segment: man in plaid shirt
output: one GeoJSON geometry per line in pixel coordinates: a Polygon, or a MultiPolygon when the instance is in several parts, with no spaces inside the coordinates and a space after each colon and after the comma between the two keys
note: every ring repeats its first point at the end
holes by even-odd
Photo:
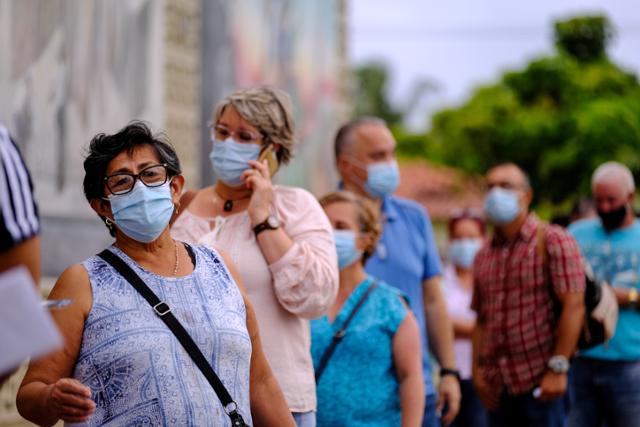
{"type": "Polygon", "coordinates": [[[585,278],[580,252],[574,239],[559,227],[542,224],[529,209],[532,198],[532,191],[526,174],[515,164],[501,164],[487,171],[486,182],[489,190],[485,202],[485,212],[495,227],[493,239],[476,256],[474,267],[474,293],[472,307],[479,315],[473,338],[473,380],[482,401],[489,411],[490,425],[494,427],[511,426],[562,426],[565,418],[563,396],[567,389],[567,372],[569,368],[569,359],[574,353],[583,322],[585,278]]]}

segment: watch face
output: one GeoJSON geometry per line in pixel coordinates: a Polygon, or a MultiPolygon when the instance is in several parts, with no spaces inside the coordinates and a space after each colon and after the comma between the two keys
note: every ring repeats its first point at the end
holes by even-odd
{"type": "Polygon", "coordinates": [[[267,224],[272,228],[278,228],[280,225],[280,221],[274,216],[269,216],[267,219],[267,224]]]}
{"type": "Polygon", "coordinates": [[[561,356],[560,357],[556,356],[553,356],[549,361],[548,365],[551,370],[557,373],[566,373],[569,369],[569,363],[567,359],[561,356]]]}

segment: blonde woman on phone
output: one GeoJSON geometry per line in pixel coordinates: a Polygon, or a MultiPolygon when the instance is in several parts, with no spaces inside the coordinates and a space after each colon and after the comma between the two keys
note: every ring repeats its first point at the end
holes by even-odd
{"type": "Polygon", "coordinates": [[[273,185],[271,177],[281,165],[286,165],[291,159],[295,142],[291,103],[288,95],[279,89],[262,86],[237,91],[227,96],[214,110],[211,128],[212,149],[210,155],[213,170],[217,178],[215,184],[199,190],[187,205],[183,201],[182,211],[172,228],[172,237],[191,243],[199,243],[222,249],[229,254],[237,266],[255,309],[266,356],[283,391],[290,409],[299,426],[314,426],[316,405],[314,373],[310,350],[309,320],[323,315],[334,302],[338,286],[338,270],[332,228],[321,207],[313,196],[301,188],[273,185]]]}

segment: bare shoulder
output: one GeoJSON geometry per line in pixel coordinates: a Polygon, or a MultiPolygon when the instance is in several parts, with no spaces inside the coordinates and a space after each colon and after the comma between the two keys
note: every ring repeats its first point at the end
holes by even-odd
{"type": "Polygon", "coordinates": [[[189,204],[187,210],[196,215],[206,217],[211,215],[211,201],[214,197],[214,191],[213,186],[209,186],[198,190],[192,200],[189,204]]]}
{"type": "Polygon", "coordinates": [[[49,296],[49,299],[70,299],[74,302],[72,306],[86,314],[90,311],[92,303],[92,293],[91,286],[87,270],[80,264],[75,264],[65,269],[56,282],[49,296]]]}

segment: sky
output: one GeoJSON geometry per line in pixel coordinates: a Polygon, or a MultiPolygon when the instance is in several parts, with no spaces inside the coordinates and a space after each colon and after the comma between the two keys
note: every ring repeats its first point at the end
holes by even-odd
{"type": "Polygon", "coordinates": [[[591,13],[605,13],[616,27],[616,35],[609,50],[611,58],[626,69],[640,76],[640,0],[538,0],[532,1],[504,0],[348,0],[348,55],[352,64],[356,65],[379,59],[387,64],[391,73],[390,97],[394,105],[403,108],[409,104],[417,86],[422,82],[429,88],[407,123],[415,130],[422,130],[428,127],[430,114],[442,108],[461,104],[476,86],[496,82],[503,71],[519,69],[531,59],[553,53],[552,22],[556,19],[591,13]]]}

